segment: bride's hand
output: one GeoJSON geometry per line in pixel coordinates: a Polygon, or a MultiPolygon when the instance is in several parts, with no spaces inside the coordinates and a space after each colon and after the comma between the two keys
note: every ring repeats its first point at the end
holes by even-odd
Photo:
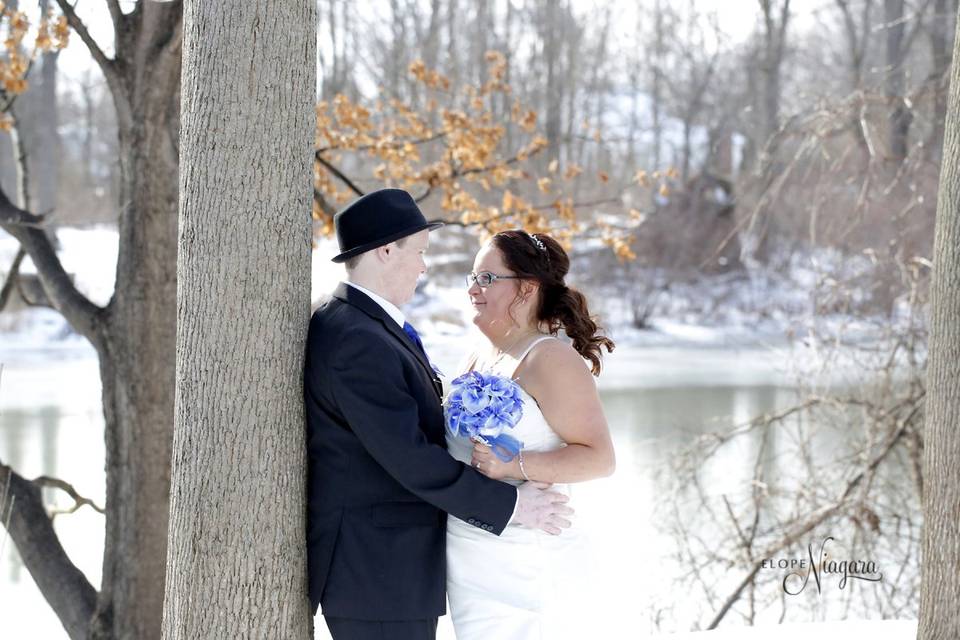
{"type": "Polygon", "coordinates": [[[498,480],[516,478],[519,471],[516,457],[509,462],[504,462],[495,455],[489,446],[479,442],[475,442],[471,462],[472,466],[486,476],[498,480]]]}

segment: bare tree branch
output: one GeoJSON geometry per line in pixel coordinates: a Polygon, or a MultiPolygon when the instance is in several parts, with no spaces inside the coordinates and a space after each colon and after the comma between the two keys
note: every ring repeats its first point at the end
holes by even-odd
{"type": "Polygon", "coordinates": [[[336,210],[318,190],[314,188],[313,195],[314,202],[318,205],[325,215],[332,217],[336,214],[336,210]]]}
{"type": "Polygon", "coordinates": [[[73,513],[82,506],[88,505],[101,514],[105,513],[104,508],[99,506],[92,500],[82,496],[77,492],[73,485],[61,479],[49,476],[41,476],[33,480],[34,484],[40,487],[51,487],[60,489],[67,493],[75,502],[74,506],[68,510],[62,511],[56,511],[53,513],[73,513]]]}
{"type": "Polygon", "coordinates": [[[22,209],[11,202],[4,192],[0,188],[0,225],[8,226],[31,227],[38,228],[42,226],[44,221],[43,217],[31,213],[22,209]]]}
{"type": "MultiPolygon", "coordinates": [[[[11,93],[0,87],[0,112],[9,112],[17,100],[17,98],[23,93],[11,93]]],[[[35,57],[32,56],[28,63],[27,69],[23,76],[24,79],[28,78],[33,67],[35,57]]]]}
{"type": "Polygon", "coordinates": [[[116,65],[115,60],[109,59],[100,47],[90,34],[86,27],[75,11],[73,6],[66,0],[56,0],[58,5],[63,13],[72,29],[76,32],[87,47],[91,55],[97,63],[108,82],[117,80],[116,65]]]}
{"type": "Polygon", "coordinates": [[[358,196],[364,195],[364,192],[338,168],[325,158],[322,155],[318,150],[315,154],[315,159],[352,191],[358,196]]]}
{"type": "Polygon", "coordinates": [[[0,228],[16,238],[30,257],[37,269],[44,290],[53,307],[60,312],[77,332],[86,337],[97,347],[100,343],[100,331],[103,320],[104,309],[95,305],[77,290],[70,277],[64,269],[49,239],[41,228],[37,228],[43,219],[20,209],[11,203],[5,193],[0,188],[0,228]]]}
{"type": "Polygon", "coordinates": [[[18,250],[13,262],[6,276],[6,279],[0,292],[0,312],[2,312],[9,300],[10,295],[18,278],[20,265],[26,254],[22,247],[18,247],[18,250]]]}
{"type": "Polygon", "coordinates": [[[27,157],[26,147],[23,142],[23,136],[21,131],[18,117],[12,108],[8,110],[8,115],[11,119],[11,125],[10,134],[16,168],[16,177],[18,206],[24,210],[32,210],[32,205],[29,186],[29,165],[27,157]]]}
{"type": "Polygon", "coordinates": [[[761,560],[754,562],[751,570],[741,581],[728,597],[706,629],[711,630],[716,628],[747,587],[753,582],[765,558],[770,558],[796,543],[799,539],[830,518],[841,513],[849,506],[852,493],[862,482],[867,475],[876,469],[908,431],[910,423],[920,409],[919,402],[905,419],[900,420],[900,424],[881,449],[863,469],[847,482],[844,490],[834,503],[821,508],[812,513],[806,520],[794,526],[784,534],[782,538],[758,555],[761,560]]]}
{"type": "Polygon", "coordinates": [[[23,303],[28,307],[41,308],[53,308],[49,302],[32,299],[27,293],[23,286],[23,282],[22,278],[18,278],[15,283],[16,288],[23,303]]]}
{"type": "Polygon", "coordinates": [[[121,9],[118,0],[105,0],[108,7],[115,31],[115,33],[121,33],[124,29],[124,22],[126,18],[121,9]]]}
{"type": "Polygon", "coordinates": [[[43,505],[40,486],[23,478],[0,461],[0,514],[9,515],[6,529],[17,549],[25,567],[72,639],[81,640],[88,638],[89,627],[96,605],[97,593],[85,576],[71,561],[64,550],[43,505]]]}
{"type": "MultiPolygon", "coordinates": [[[[368,145],[360,145],[349,150],[356,152],[360,152],[375,148],[381,148],[385,146],[388,148],[400,148],[407,144],[418,145],[426,144],[433,141],[440,139],[448,135],[446,132],[439,132],[426,137],[413,140],[398,141],[387,145],[372,144],[368,145]]],[[[334,150],[340,149],[336,147],[321,147],[316,150],[317,153],[323,153],[334,150]]]]}
{"type": "Polygon", "coordinates": [[[931,4],[933,0],[924,0],[923,4],[917,9],[911,19],[916,20],[911,29],[907,33],[903,41],[902,48],[904,55],[909,52],[916,37],[923,27],[923,18],[931,4]]]}

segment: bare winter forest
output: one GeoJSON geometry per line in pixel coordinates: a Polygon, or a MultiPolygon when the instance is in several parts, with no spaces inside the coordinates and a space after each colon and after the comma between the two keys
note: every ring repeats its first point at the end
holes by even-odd
{"type": "MultiPolygon", "coordinates": [[[[357,196],[388,185],[411,191],[426,215],[448,223],[431,248],[431,272],[409,310],[436,353],[460,340],[468,327],[447,302],[459,296],[479,241],[500,230],[519,227],[556,236],[572,256],[571,280],[586,293],[606,330],[633,360],[618,383],[632,393],[657,383],[657,357],[678,357],[696,370],[706,352],[775,346],[785,372],[748,390],[759,397],[776,387],[776,403],[693,412],[704,401],[693,384],[678,391],[676,431],[661,440],[624,409],[619,444],[657,449],[650,467],[637,463],[620,476],[657,487],[644,521],[670,545],[663,555],[662,588],[628,613],[637,630],[658,633],[754,624],[848,619],[915,619],[921,616],[923,526],[933,508],[930,487],[957,486],[956,472],[925,463],[933,282],[938,193],[956,194],[940,177],[956,138],[947,127],[960,0],[313,0],[301,3],[316,39],[312,210],[313,278],[333,254],[333,214],[357,196]],[[769,559],[801,556],[829,535],[843,541],[842,557],[878,559],[886,578],[836,593],[827,605],[811,594],[791,598],[769,559]]],[[[6,38],[0,62],[0,335],[13,369],[2,381],[18,390],[18,341],[41,353],[73,339],[87,349],[100,392],[96,394],[98,483],[80,492],[50,469],[31,482],[18,475],[17,456],[0,447],[0,515],[25,568],[70,637],[160,638],[164,591],[177,350],[177,221],[181,182],[182,75],[193,68],[183,49],[189,1],[3,2],[0,31],[6,38]],[[55,488],[68,507],[93,506],[106,533],[99,587],[66,555],[48,514],[55,488]]],[[[227,217],[221,233],[242,240],[249,229],[227,217]]],[[[711,373],[718,388],[737,372],[720,367],[711,373]]],[[[242,201],[240,187],[223,192],[223,202],[242,201]]],[[[237,103],[237,119],[263,106],[237,103]]],[[[46,399],[23,411],[25,426],[46,399]]],[[[939,367],[940,388],[955,389],[939,367]]],[[[612,404],[620,389],[602,388],[612,404]]]]}

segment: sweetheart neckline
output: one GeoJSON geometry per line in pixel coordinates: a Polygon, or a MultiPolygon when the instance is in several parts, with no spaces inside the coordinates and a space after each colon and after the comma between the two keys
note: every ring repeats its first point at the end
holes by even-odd
{"type": "Polygon", "coordinates": [[[519,378],[514,378],[502,375],[498,373],[490,371],[484,371],[482,370],[478,371],[472,368],[460,374],[461,376],[474,371],[486,375],[493,375],[508,379],[515,384],[519,390],[531,400],[532,400],[542,414],[542,409],[539,404],[539,402],[534,396],[524,389],[522,385],[518,382],[519,378]]]}

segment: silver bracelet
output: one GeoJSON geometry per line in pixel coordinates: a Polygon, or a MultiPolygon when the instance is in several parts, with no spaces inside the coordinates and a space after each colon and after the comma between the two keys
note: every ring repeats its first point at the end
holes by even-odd
{"type": "Polygon", "coordinates": [[[524,468],[522,449],[518,454],[518,460],[521,473],[523,477],[526,481],[530,481],[530,479],[526,472],[524,468]]]}

